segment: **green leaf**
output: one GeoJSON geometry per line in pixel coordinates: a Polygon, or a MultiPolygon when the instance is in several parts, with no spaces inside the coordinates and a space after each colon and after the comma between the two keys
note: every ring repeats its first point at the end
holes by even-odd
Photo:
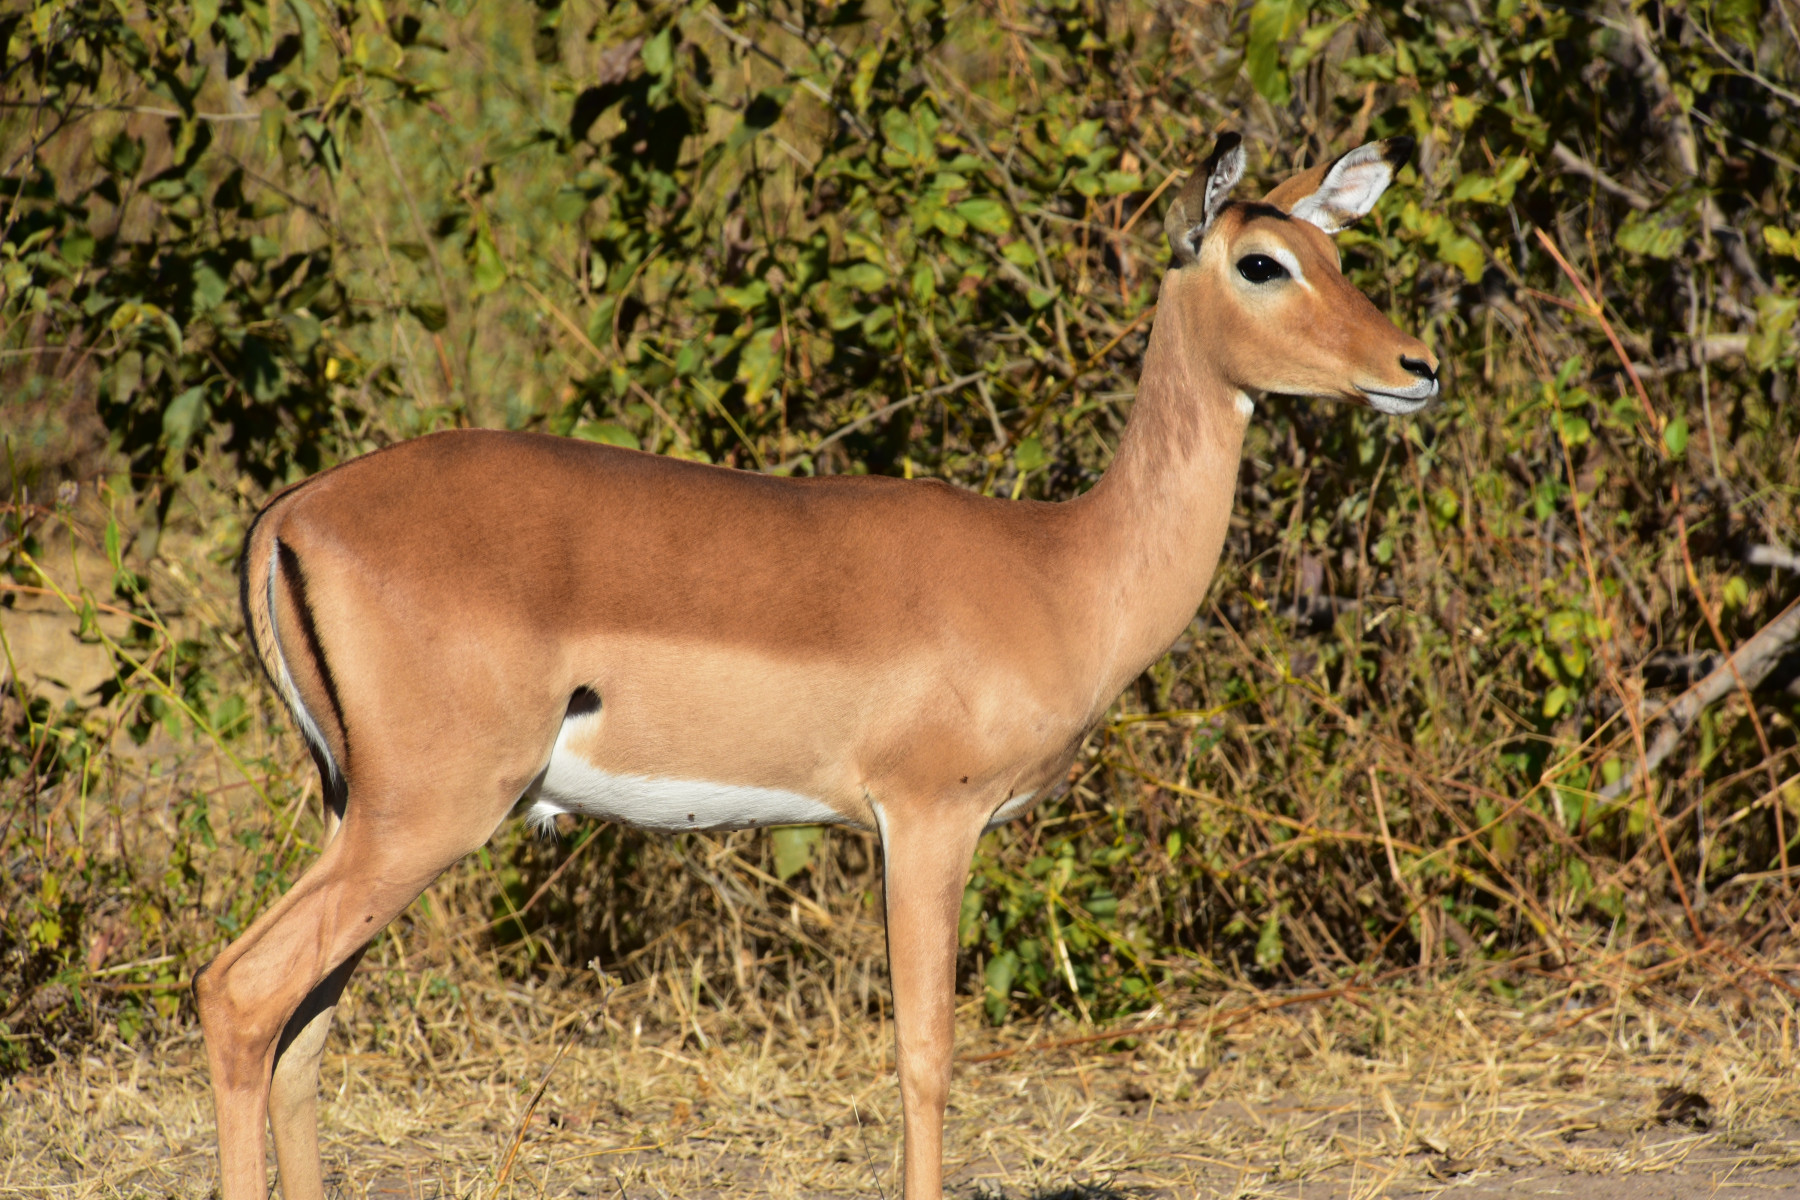
{"type": "Polygon", "coordinates": [[[300,27],[301,43],[301,62],[305,71],[312,71],[317,63],[320,44],[320,30],[317,17],[307,0],[288,0],[288,7],[295,17],[300,27]]]}
{"type": "Polygon", "coordinates": [[[1615,235],[1615,242],[1621,249],[1659,259],[1669,259],[1678,253],[1687,242],[1687,231],[1681,223],[1669,224],[1655,214],[1633,212],[1621,225],[1615,235]]]}
{"type": "Polygon", "coordinates": [[[740,311],[748,312],[762,306],[768,300],[769,290],[767,284],[760,280],[755,280],[743,287],[723,286],[718,289],[718,296],[732,307],[740,311]]]}
{"type": "Polygon", "coordinates": [[[871,263],[864,262],[851,265],[838,273],[838,277],[845,283],[866,294],[874,292],[885,286],[888,277],[885,271],[871,263]]]}
{"type": "Polygon", "coordinates": [[[1010,242],[1001,248],[1001,255],[1009,262],[1021,267],[1034,267],[1037,263],[1036,252],[1027,241],[1021,239],[1010,242]]]}
{"type": "Polygon", "coordinates": [[[749,340],[740,354],[735,378],[745,385],[744,403],[753,408],[761,405],[781,375],[784,357],[774,342],[779,331],[774,327],[757,331],[749,340]]]}
{"type": "Polygon", "coordinates": [[[1795,235],[1781,227],[1772,225],[1763,227],[1762,236],[1765,244],[1772,253],[1790,257],[1800,257],[1800,239],[1796,239],[1795,235]]]}
{"type": "Polygon", "coordinates": [[[471,252],[472,296],[481,296],[495,291],[505,283],[507,276],[506,267],[485,225],[478,228],[471,252]]]}
{"type": "Polygon", "coordinates": [[[1758,0],[1714,0],[1711,9],[1712,22],[1717,32],[1745,47],[1754,51],[1760,39],[1758,35],[1762,14],[1758,0]]]}
{"type": "Polygon", "coordinates": [[[1458,268],[1468,282],[1475,283],[1481,279],[1486,261],[1485,255],[1479,243],[1462,235],[1452,234],[1438,240],[1436,248],[1438,261],[1458,268]]]}
{"type": "Polygon", "coordinates": [[[1019,442],[1014,452],[1014,462],[1020,472],[1029,473],[1044,465],[1048,460],[1040,440],[1035,437],[1029,437],[1019,442]]]}
{"type": "Polygon", "coordinates": [[[1757,370],[1769,370],[1788,353],[1788,335],[1800,313],[1800,299],[1771,293],[1756,298],[1757,320],[1746,349],[1746,357],[1750,365],[1757,370]]]}
{"type": "Polygon", "coordinates": [[[859,114],[867,111],[872,87],[882,60],[885,42],[867,47],[858,57],[856,68],[850,89],[853,106],[859,114]]]}
{"type": "Polygon", "coordinates": [[[1683,457],[1689,441],[1689,425],[1685,418],[1678,416],[1669,421],[1663,431],[1662,440],[1671,455],[1677,458],[1683,457]]]}
{"type": "Polygon", "coordinates": [[[204,387],[197,386],[188,389],[176,397],[164,411],[162,425],[163,443],[171,452],[180,452],[205,425],[209,416],[204,387]]]}
{"type": "Polygon", "coordinates": [[[778,827],[771,832],[771,844],[776,876],[784,882],[810,866],[816,851],[823,841],[824,827],[816,825],[778,827]]]}
{"type": "Polygon", "coordinates": [[[1479,203],[1499,206],[1510,203],[1518,184],[1530,168],[1532,160],[1523,156],[1509,159],[1503,167],[1492,175],[1470,174],[1459,180],[1452,194],[1451,201],[1479,203]]]}
{"type": "Polygon", "coordinates": [[[586,189],[565,185],[558,189],[551,201],[552,216],[561,224],[571,224],[579,220],[589,207],[592,201],[586,189]]]}
{"type": "Polygon", "coordinates": [[[90,261],[96,246],[95,237],[84,227],[77,227],[67,232],[62,241],[60,251],[62,259],[71,266],[79,268],[90,261]]]}
{"type": "Polygon", "coordinates": [[[997,1025],[1003,1023],[1010,1008],[1010,999],[1013,983],[1017,975],[1020,964],[1019,955],[1008,949],[990,960],[985,972],[985,1005],[990,1021],[997,1025]]]}
{"type": "Polygon", "coordinates": [[[921,262],[915,267],[911,280],[911,291],[915,302],[922,304],[929,302],[936,294],[936,277],[928,263],[921,262]]]}
{"type": "Polygon", "coordinates": [[[1558,424],[1560,436],[1571,447],[1584,445],[1591,437],[1591,429],[1588,422],[1581,417],[1566,412],[1559,415],[1558,424]]]}
{"type": "Polygon", "coordinates": [[[239,374],[241,382],[257,401],[265,403],[275,400],[282,392],[283,379],[280,365],[269,344],[260,337],[246,337],[241,346],[239,360],[239,374]]]}
{"type": "Polygon", "coordinates": [[[1264,969],[1272,968],[1281,962],[1284,954],[1284,946],[1282,937],[1279,911],[1272,911],[1262,925],[1255,951],[1255,962],[1264,969]]]}
{"type": "Polygon", "coordinates": [[[1452,124],[1457,130],[1465,130],[1470,127],[1483,106],[1480,100],[1460,95],[1452,95],[1449,100],[1449,113],[1452,124]]]}
{"type": "Polygon", "coordinates": [[[281,319],[288,332],[290,348],[296,356],[302,356],[310,353],[320,340],[323,331],[320,321],[304,310],[297,310],[286,315],[281,319]]]}
{"type": "Polygon", "coordinates": [[[1280,47],[1303,25],[1311,0],[1257,0],[1250,12],[1248,42],[1243,64],[1253,86],[1271,105],[1280,106],[1287,104],[1291,94],[1287,71],[1281,62],[1280,47]]]}
{"type": "Polygon", "coordinates": [[[983,896],[976,886],[972,883],[965,887],[960,907],[958,923],[958,945],[963,948],[969,948],[978,944],[983,931],[981,919],[983,907],[983,896]]]}
{"type": "Polygon", "coordinates": [[[640,52],[640,61],[647,72],[660,78],[667,78],[671,73],[673,62],[673,46],[671,34],[672,27],[666,27],[644,44],[640,52]]]}
{"type": "Polygon", "coordinates": [[[928,225],[937,229],[952,238],[962,238],[967,231],[968,223],[963,217],[951,210],[937,207],[931,209],[928,225]]]}
{"type": "Polygon", "coordinates": [[[194,266],[192,302],[197,310],[206,311],[215,308],[224,301],[229,291],[229,283],[210,263],[202,261],[194,266]]]}
{"type": "Polygon", "coordinates": [[[597,443],[618,446],[630,449],[640,449],[640,443],[634,434],[623,426],[609,422],[597,422],[583,421],[572,430],[570,436],[597,443]]]}
{"type": "Polygon", "coordinates": [[[1093,153],[1100,135],[1104,129],[1104,123],[1097,119],[1090,119],[1079,123],[1068,130],[1059,141],[1059,145],[1066,158],[1083,158],[1093,153]]]}
{"type": "Polygon", "coordinates": [[[954,211],[977,230],[996,236],[1006,233],[1011,229],[1010,216],[1002,203],[989,198],[972,198],[954,205],[954,211]]]}

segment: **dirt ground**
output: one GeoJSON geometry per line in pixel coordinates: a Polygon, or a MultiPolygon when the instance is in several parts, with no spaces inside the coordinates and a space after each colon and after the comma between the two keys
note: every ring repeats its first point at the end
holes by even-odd
{"type": "MultiPolygon", "coordinates": [[[[1068,1024],[989,1031],[967,1010],[948,1123],[948,1191],[955,1196],[1001,1198],[1205,1197],[1294,1198],[1575,1196],[1585,1200],[1800,1196],[1800,1024],[1783,1001],[1723,1003],[1704,992],[1535,1012],[1447,985],[1294,1006],[1217,1029],[1182,1027],[1132,1039],[1067,1042],[1091,1032],[1068,1024]]],[[[900,1127],[897,1089],[885,1060],[890,1032],[880,1019],[788,1028],[650,1027],[619,1002],[580,1039],[581,1010],[550,1014],[551,996],[512,992],[519,1017],[396,1037],[384,1049],[347,1051],[342,1034],[325,1061],[321,1112],[327,1176],[339,1197],[441,1197],[885,1197],[897,1194],[900,1127]],[[546,1068],[566,1044],[502,1186],[495,1181],[546,1068]]],[[[6,1083],[0,1093],[0,1195],[28,1197],[209,1196],[215,1184],[204,1056],[196,1034],[144,1051],[116,1044],[6,1083]]]]}

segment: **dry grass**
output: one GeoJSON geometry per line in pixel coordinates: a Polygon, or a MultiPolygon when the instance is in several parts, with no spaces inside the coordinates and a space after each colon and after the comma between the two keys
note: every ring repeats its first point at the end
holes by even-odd
{"type": "MultiPolygon", "coordinates": [[[[1623,995],[1599,1004],[1547,987],[1537,1004],[1500,1003],[1475,976],[1358,992],[1227,1022],[1249,996],[1222,997],[1189,1028],[1057,1046],[1085,1029],[1047,1025],[985,1031],[972,1004],[963,1013],[964,1056],[1000,1055],[958,1067],[946,1148],[951,1192],[963,1195],[1371,1196],[1442,1191],[1450,1195],[1533,1194],[1559,1180],[1556,1191],[1625,1196],[1800,1193],[1800,1095],[1794,1006],[1708,989],[1623,995]]],[[[639,987],[619,992],[555,1067],[501,1196],[876,1196],[896,1187],[901,1124],[886,1021],[855,1018],[759,1029],[740,1014],[683,1015],[639,987]]],[[[567,1006],[585,989],[474,992],[420,1003],[411,1014],[431,1035],[371,1049],[370,1026],[396,1018],[364,987],[354,990],[324,1068],[322,1122],[326,1168],[340,1195],[487,1196],[544,1071],[593,1009],[567,1006]]],[[[208,1195],[212,1185],[210,1105],[199,1038],[187,1033],[148,1051],[113,1042],[7,1083],[0,1191],[21,1196],[208,1195]]]]}

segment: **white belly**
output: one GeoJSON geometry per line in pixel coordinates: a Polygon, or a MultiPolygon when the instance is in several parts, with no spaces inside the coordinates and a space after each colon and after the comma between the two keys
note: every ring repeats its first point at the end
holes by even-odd
{"type": "Polygon", "coordinates": [[[661,831],[741,829],[777,825],[846,823],[842,814],[816,798],[780,789],[720,783],[706,780],[609,773],[598,768],[567,747],[571,733],[596,717],[583,716],[566,719],[546,769],[525,793],[534,802],[526,818],[535,826],[546,826],[559,813],[574,813],[661,831]]]}

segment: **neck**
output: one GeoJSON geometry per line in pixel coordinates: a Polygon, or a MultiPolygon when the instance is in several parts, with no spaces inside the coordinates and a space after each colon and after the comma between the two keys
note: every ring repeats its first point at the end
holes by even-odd
{"type": "Polygon", "coordinates": [[[1211,581],[1228,527],[1243,441],[1252,407],[1246,395],[1225,380],[1210,354],[1209,322],[1200,278],[1176,270],[1165,277],[1131,416],[1114,460],[1099,483],[1076,502],[1088,557],[1083,574],[1094,585],[1090,645],[1097,656],[1096,716],[1139,673],[1158,658],[1189,625],[1211,581]]]}

